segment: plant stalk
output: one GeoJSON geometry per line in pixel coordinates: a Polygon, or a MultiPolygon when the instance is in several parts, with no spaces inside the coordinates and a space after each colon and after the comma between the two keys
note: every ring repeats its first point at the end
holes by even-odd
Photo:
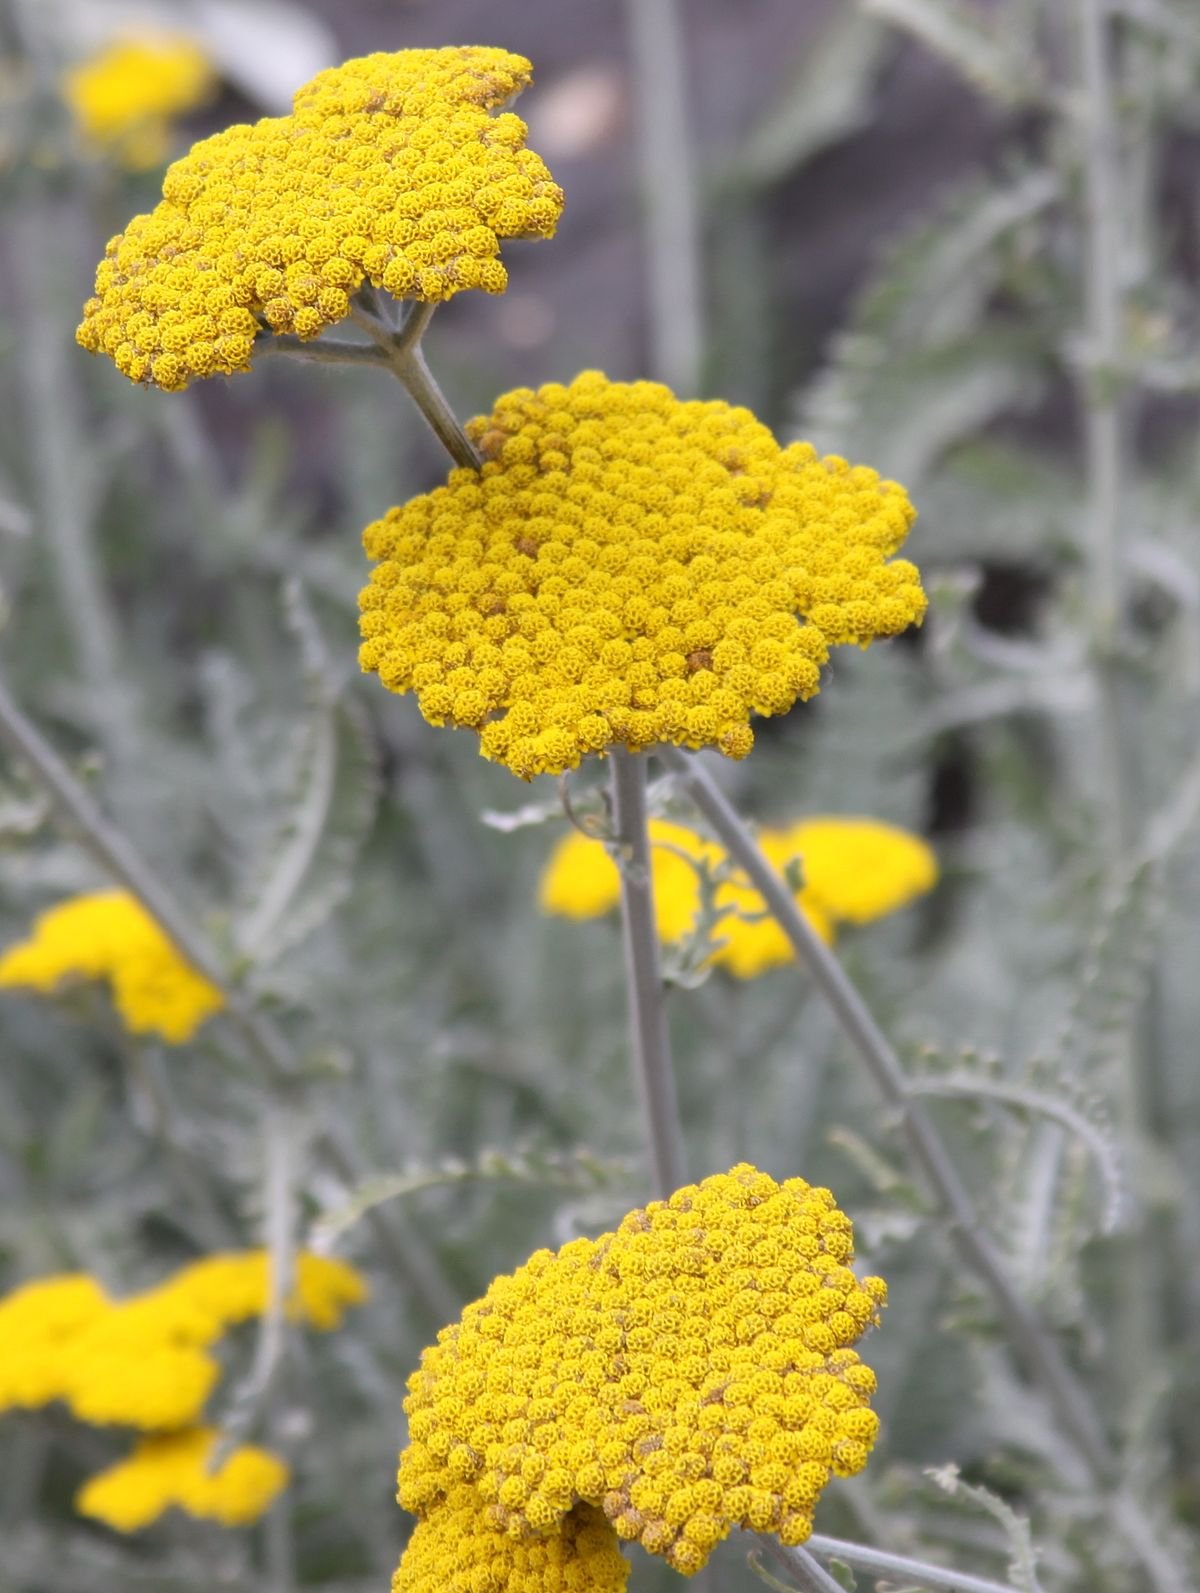
{"type": "Polygon", "coordinates": [[[693,139],[688,123],[685,38],[678,0],[626,0],[639,132],[643,222],[649,281],[648,321],[651,371],[683,397],[693,396],[699,388],[703,347],[699,226],[692,155],[693,139]]]}
{"type": "Polygon", "coordinates": [[[944,1215],[961,1258],[984,1283],[1009,1338],[1051,1404],[1063,1432],[1104,1494],[1127,1542],[1157,1593],[1193,1593],[1188,1577],[1176,1564],[1174,1555],[1146,1519],[1144,1508],[1123,1482],[1118,1459],[1082,1385],[1060,1353],[1057,1343],[1014,1285],[935,1124],[911,1088],[899,1058],[831,950],[814,934],[782,876],[774,869],[704,764],[676,747],[660,746],[655,753],[679,778],[722,843],[761,894],[787,936],[814,986],[827,1002],[843,1032],[866,1065],[908,1142],[910,1156],[944,1215]]]}
{"type": "Polygon", "coordinates": [[[86,700],[90,724],[116,762],[125,762],[132,748],[131,689],[121,670],[119,631],[95,541],[93,476],[75,382],[68,367],[69,329],[63,326],[54,290],[57,279],[54,262],[60,261],[72,219],[66,209],[49,199],[39,199],[28,210],[21,225],[12,229],[14,263],[24,305],[23,327],[28,391],[28,444],[40,530],[49,554],[62,626],[86,700]]]}
{"type": "MultiPolygon", "coordinates": [[[[245,993],[225,973],[217,956],[162,882],[127,839],[105,816],[40,731],[23,713],[0,678],[0,741],[32,770],[62,816],[102,870],[136,897],[185,960],[221,992],[227,1013],[272,1090],[285,1091],[298,1083],[299,1068],[281,1032],[257,1011],[245,993]]],[[[391,1262],[439,1323],[457,1310],[457,1296],[416,1234],[377,1211],[368,1214],[378,1240],[388,1252],[391,1262]]],[[[314,1136],[313,1147],[338,1177],[352,1188],[358,1177],[332,1130],[321,1127],[314,1136]]]]}
{"type": "MultiPolygon", "coordinates": [[[[1087,357],[1081,375],[1085,452],[1088,593],[1097,679],[1100,763],[1104,787],[1100,808],[1107,872],[1113,878],[1122,871],[1133,842],[1136,817],[1130,777],[1137,762],[1130,746],[1131,727],[1124,698],[1129,682],[1120,654],[1123,636],[1124,592],[1122,513],[1126,485],[1129,418],[1123,364],[1121,264],[1125,248],[1122,227],[1125,216],[1114,96],[1111,13],[1104,0],[1077,0],[1081,152],[1083,164],[1087,357]]],[[[1141,1405],[1144,1369],[1160,1364],[1156,1302],[1163,1298],[1144,1212],[1123,1246],[1126,1277],[1117,1308],[1113,1339],[1114,1360],[1127,1418],[1132,1426],[1141,1405]]],[[[1151,1069],[1156,1065],[1139,1026],[1123,1046],[1114,1071],[1118,1115],[1127,1148],[1140,1163],[1147,1149],[1151,1069]]]]}
{"type": "MultiPolygon", "coordinates": [[[[837,1559],[869,1576],[886,1578],[906,1585],[915,1583],[932,1593],[1018,1593],[1012,1585],[952,1570],[913,1558],[832,1537],[813,1535],[807,1541],[806,1548],[823,1559],[837,1559]]],[[[797,1551],[784,1549],[783,1554],[789,1557],[797,1551]]]]}
{"type": "Polygon", "coordinates": [[[458,466],[474,469],[480,468],[482,460],[461,425],[425,360],[421,341],[437,307],[431,303],[415,303],[398,331],[370,309],[369,301],[351,310],[356,322],[365,329],[381,353],[383,360],[405,387],[446,451],[458,466]]]}
{"type": "Polygon", "coordinates": [[[669,1043],[654,905],[646,795],[646,756],[617,748],[610,754],[614,841],[620,874],[623,938],[630,1017],[632,1058],[655,1194],[663,1199],[685,1183],[682,1135],[669,1043]]]}
{"type": "Polygon", "coordinates": [[[784,879],[767,860],[744,823],[703,764],[676,748],[660,747],[657,754],[676,772],[720,841],[761,894],[787,936],[811,980],[831,1008],[843,1032],[867,1066],[905,1136],[913,1160],[950,1225],[953,1238],[964,1259],[983,1280],[1012,1339],[1053,1402],[1061,1424],[1096,1475],[1110,1485],[1115,1479],[1117,1461],[1083,1390],[1038,1318],[1017,1292],[929,1113],[911,1091],[899,1058],[833,953],[818,937],[799,910],[784,879]]]}

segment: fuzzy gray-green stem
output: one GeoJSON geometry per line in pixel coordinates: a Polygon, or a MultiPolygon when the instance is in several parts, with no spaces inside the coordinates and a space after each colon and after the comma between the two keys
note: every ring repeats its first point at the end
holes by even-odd
{"type": "Polygon", "coordinates": [[[482,461],[434,377],[424,357],[421,341],[437,306],[426,303],[414,304],[399,329],[393,328],[372,306],[369,298],[352,309],[353,318],[366,331],[382,354],[383,360],[405,387],[446,451],[458,466],[477,469],[482,461]]]}
{"type": "MultiPolygon", "coordinates": [[[[1125,865],[1137,820],[1133,811],[1131,729],[1124,698],[1129,683],[1120,658],[1124,604],[1122,516],[1126,487],[1128,416],[1123,390],[1121,269],[1124,215],[1112,68],[1112,16],[1104,0],[1076,0],[1080,88],[1080,139],[1084,182],[1085,288],[1087,357],[1081,376],[1086,468],[1086,547],[1090,613],[1098,691],[1098,720],[1103,788],[1100,804],[1108,874],[1116,875],[1125,865]]],[[[1113,1358],[1130,1425],[1141,1405],[1145,1369],[1160,1364],[1156,1302],[1162,1295],[1144,1219],[1126,1241],[1125,1276],[1114,1323],[1113,1358]]],[[[1122,1048],[1115,1077],[1117,1108],[1126,1146],[1140,1160],[1146,1146],[1149,1086],[1145,1074],[1157,1064],[1135,1030],[1122,1048]]]]}
{"type": "MultiPolygon", "coordinates": [[[[840,1539],[813,1534],[804,1545],[810,1554],[826,1559],[837,1559],[869,1576],[887,1578],[889,1582],[918,1585],[932,1593],[1018,1593],[1011,1585],[953,1570],[909,1557],[840,1539]]],[[[798,1551],[785,1548],[777,1552],[777,1557],[790,1562],[798,1551]]]]}
{"type": "Polygon", "coordinates": [[[693,396],[698,389],[703,345],[699,233],[690,131],[688,126],[685,40],[677,0],[626,0],[638,113],[643,221],[650,289],[648,322],[651,345],[650,371],[684,396],[693,396]]]}
{"type": "Polygon", "coordinates": [[[632,1057],[656,1196],[664,1198],[685,1183],[682,1137],[668,1036],[654,904],[646,796],[646,756],[616,748],[610,755],[614,838],[620,871],[623,936],[630,1017],[632,1057]]]}
{"type": "Polygon", "coordinates": [[[50,199],[37,199],[11,233],[17,280],[23,302],[22,340],[26,353],[28,451],[33,470],[39,528],[48,550],[65,637],[84,691],[90,720],[105,747],[123,762],[131,750],[132,719],[129,683],[121,672],[118,626],[96,548],[91,467],[76,381],[68,365],[71,347],[69,324],[63,325],[55,292],[59,265],[73,238],[69,208],[50,199]]]}
{"type": "MultiPolygon", "coordinates": [[[[41,732],[23,713],[0,678],[0,741],[31,769],[62,816],[103,871],[131,893],[156,922],[183,958],[221,992],[227,1013],[272,1089],[285,1089],[297,1079],[299,1069],[281,1032],[257,1011],[246,995],[225,973],[218,958],[161,881],[119,829],[112,825],[41,732]]],[[[456,1296],[418,1236],[377,1211],[370,1216],[376,1235],[405,1279],[414,1286],[432,1316],[441,1322],[454,1313],[456,1296]]],[[[314,1150],[349,1187],[358,1181],[356,1172],[332,1130],[322,1129],[314,1137],[314,1150]]]]}

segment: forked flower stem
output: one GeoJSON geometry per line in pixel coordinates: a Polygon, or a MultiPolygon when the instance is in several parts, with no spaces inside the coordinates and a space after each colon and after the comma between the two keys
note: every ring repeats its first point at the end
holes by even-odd
{"type": "MultiPolygon", "coordinates": [[[[284,1091],[298,1082],[299,1068],[280,1030],[255,1010],[252,1002],[223,969],[219,959],[162,882],[121,831],[112,825],[39,729],[26,717],[0,678],[0,741],[33,772],[62,816],[103,871],[132,894],[193,968],[221,992],[226,1012],[273,1090],[284,1091]]],[[[439,1323],[454,1315],[460,1302],[417,1235],[376,1210],[369,1215],[378,1239],[398,1269],[439,1323]]],[[[314,1134],[313,1147],[337,1176],[352,1187],[358,1175],[335,1135],[326,1128],[314,1134]]]]}
{"type": "Polygon", "coordinates": [[[381,353],[384,362],[405,387],[446,451],[457,465],[478,470],[482,461],[434,377],[424,356],[421,341],[437,306],[431,303],[415,303],[400,328],[395,330],[373,312],[368,303],[352,309],[354,318],[367,332],[381,353]]]}
{"type": "Polygon", "coordinates": [[[632,1059],[646,1137],[655,1194],[663,1199],[685,1183],[681,1127],[669,1044],[654,906],[646,794],[646,755],[615,748],[610,756],[614,842],[618,852],[624,950],[630,1017],[632,1059]]]}
{"type": "Polygon", "coordinates": [[[911,1155],[947,1220],[962,1258],[985,1283],[1007,1331],[1054,1406],[1063,1429],[1098,1480],[1108,1487],[1116,1481],[1117,1460],[1096,1418],[1087,1395],[1035,1313],[1015,1288],[933,1121],[921,1101],[912,1095],[899,1057],[878,1026],[863,999],[829,948],[821,941],[797,907],[787,883],[766,858],[746,826],[704,765],[679,749],[663,746],[656,753],[679,777],[718,838],[764,898],[814,984],[829,1005],[844,1034],[866,1064],[907,1139],[911,1155]]]}

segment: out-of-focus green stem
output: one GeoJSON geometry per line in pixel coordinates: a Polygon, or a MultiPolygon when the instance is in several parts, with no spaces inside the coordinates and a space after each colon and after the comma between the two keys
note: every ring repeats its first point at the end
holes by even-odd
{"type": "MultiPolygon", "coordinates": [[[[35,774],[61,815],[103,871],[134,895],[192,967],[222,992],[227,1013],[271,1089],[286,1091],[297,1082],[299,1070],[286,1040],[223,969],[219,959],[162,882],[127,839],[106,817],[37,727],[26,717],[0,678],[0,741],[35,774]]],[[[457,1297],[418,1235],[377,1209],[368,1215],[377,1237],[393,1264],[433,1317],[443,1322],[457,1310],[457,1297]]],[[[314,1136],[313,1147],[335,1174],[351,1187],[359,1180],[356,1171],[332,1129],[322,1128],[314,1136]]]]}
{"type": "Polygon", "coordinates": [[[1085,436],[1087,563],[1090,616],[1097,661],[1105,790],[1100,804],[1110,861],[1120,861],[1129,840],[1131,823],[1122,718],[1118,651],[1121,639],[1123,604],[1121,521],[1125,476],[1125,422],[1122,394],[1121,192],[1110,55],[1110,22],[1104,0],[1077,0],[1081,83],[1080,126],[1084,180],[1086,351],[1081,381],[1085,436]]]}
{"type": "Polygon", "coordinates": [[[682,1136],[667,1026],[654,905],[646,798],[646,756],[615,748],[610,756],[614,840],[619,856],[623,934],[633,1064],[656,1196],[664,1199],[685,1182],[682,1136]]]}
{"type": "Polygon", "coordinates": [[[685,41],[678,0],[627,0],[626,6],[638,116],[643,220],[649,282],[648,315],[652,373],[683,396],[694,396],[700,385],[703,336],[700,235],[693,164],[693,138],[688,125],[685,41]]]}
{"type": "MultiPolygon", "coordinates": [[[[1133,728],[1123,700],[1129,684],[1121,657],[1124,605],[1122,518],[1127,472],[1128,403],[1124,390],[1121,269],[1124,213],[1112,66],[1112,17],[1104,0],[1076,0],[1080,87],[1079,135],[1084,179],[1085,290],[1087,355],[1080,379],[1085,435],[1087,562],[1090,613],[1097,679],[1103,793],[1099,793],[1108,874],[1115,879],[1125,867],[1136,824],[1131,789],[1135,757],[1130,744],[1133,728]]],[[[1144,1220],[1127,1238],[1123,1284],[1115,1316],[1114,1361],[1129,1423],[1138,1420],[1147,1370],[1159,1364],[1157,1309],[1161,1294],[1144,1220]]],[[[1145,1073],[1157,1064],[1135,1033],[1123,1047],[1114,1079],[1119,1119],[1128,1151],[1140,1162],[1147,1142],[1150,1086],[1145,1073]]]]}
{"type": "Polygon", "coordinates": [[[128,751],[131,725],[129,686],[120,671],[118,629],[95,545],[90,463],[79,408],[78,383],[67,366],[75,347],[59,312],[58,270],[72,232],[70,211],[54,199],[39,196],[9,230],[22,307],[22,336],[28,404],[24,414],[39,527],[49,552],[63,628],[96,734],[117,757],[128,751]]]}

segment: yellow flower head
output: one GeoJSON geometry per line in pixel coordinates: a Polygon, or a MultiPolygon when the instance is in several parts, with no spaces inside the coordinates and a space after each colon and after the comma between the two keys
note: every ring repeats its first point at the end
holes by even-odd
{"type": "MultiPolygon", "coordinates": [[[[937,884],[936,854],[921,838],[892,825],[865,818],[820,817],[802,821],[784,830],[763,830],[758,838],[765,855],[781,872],[797,861],[804,882],[796,897],[797,904],[821,939],[832,942],[838,922],[867,923],[901,908],[937,884]]],[[[725,872],[713,895],[718,945],[709,960],[740,978],[750,978],[793,959],[790,944],[759,893],[740,875],[730,872],[723,848],[679,824],[650,820],[651,867],[658,932],[664,944],[675,944],[694,930],[702,902],[701,870],[725,872]]],[[[541,876],[540,904],[544,913],[581,919],[599,916],[619,905],[620,879],[616,863],[601,842],[574,830],[558,842],[541,876]]]]}
{"type": "Polygon", "coordinates": [[[530,81],[530,62],[497,48],[447,48],[372,55],[323,72],[296,93],[292,115],[233,126],[200,142],[166,172],[161,203],[110,241],[76,337],[85,350],[107,353],[129,379],[179,391],[195,378],[249,370],[254,337],[263,330],[311,339],[350,313],[350,298],[366,280],[397,298],[438,302],[470,287],[501,293],[507,283],[498,240],[553,235],[564,199],[539,156],[524,147],[526,125],[512,113],[490,114],[530,81]]]}
{"type": "Polygon", "coordinates": [[[272,1453],[253,1445],[236,1445],[215,1471],[208,1471],[211,1454],[221,1435],[209,1427],[192,1427],[178,1432],[149,1436],[139,1440],[130,1456],[90,1478],[75,1497],[79,1513],[105,1522],[118,1531],[132,1532],[151,1523],[173,1506],[193,1516],[231,1526],[253,1522],[263,1515],[288,1481],[288,1467],[272,1453]]]}
{"type": "Polygon", "coordinates": [[[20,1287],[0,1301],[0,1409],[40,1407],[61,1396],[63,1347],[111,1307],[109,1298],[95,1280],[83,1274],[67,1274],[38,1279],[20,1287]]]}
{"type": "Polygon", "coordinates": [[[850,1347],[875,1320],[887,1294],[882,1279],[854,1277],[851,1224],[828,1191],[795,1178],[780,1184],[745,1163],[626,1216],[615,1233],[537,1253],[511,1276],[502,1277],[425,1351],[406,1400],[411,1442],[399,1461],[399,1501],[425,1521],[476,1507],[484,1527],[522,1546],[561,1532],[564,1517],[581,1502],[601,1509],[622,1540],[637,1541],[684,1573],[695,1572],[734,1526],[775,1534],[787,1545],[810,1535],[814,1505],[831,1474],[852,1475],[865,1465],[879,1425],[868,1404],[876,1379],[850,1347]]]}
{"type": "Polygon", "coordinates": [[[392,1582],[393,1593],[622,1593],[630,1573],[613,1527],[598,1508],[580,1503],[567,1513],[553,1535],[521,1541],[499,1536],[486,1520],[483,1505],[474,1486],[464,1483],[453,1486],[438,1510],[417,1525],[392,1582]]]}
{"type": "Polygon", "coordinates": [[[129,169],[144,170],[160,164],[168,153],[170,120],[204,103],[214,88],[214,75],[204,52],[188,37],[166,35],[116,41],[68,72],[63,79],[63,94],[86,138],[102,152],[129,169]]]}
{"type": "Polygon", "coordinates": [[[598,372],[585,372],[570,384],[512,391],[467,428],[485,460],[480,470],[456,468],[443,486],[392,511],[365,532],[365,548],[376,567],[362,598],[362,664],[394,692],[414,691],[426,720],[477,729],[483,753],[524,778],[575,768],[584,756],[621,745],[635,751],[660,743],[717,749],[738,759],[752,746],[751,714],[780,714],[815,694],[830,646],[896,634],[921,618],[926,602],[913,564],[888,559],[902,543],[915,513],[902,487],[799,443],[783,448],[749,412],[721,402],[681,401],[657,383],[613,383],[598,372]]]}
{"type": "Polygon", "coordinates": [[[38,917],[31,938],[10,948],[0,959],[0,987],[25,987],[49,994],[71,979],[107,979],[122,1021],[131,1034],[156,1034],[173,1045],[188,1041],[208,1017],[224,1005],[220,992],[190,967],[138,901],[125,892],[103,892],[74,897],[38,917]]]}
{"type": "MultiPolygon", "coordinates": [[[[220,1364],[210,1349],[228,1328],[266,1311],[270,1265],[265,1251],[214,1255],[184,1267],[160,1285],[120,1301],[111,1301],[90,1278],[79,1274],[36,1281],[0,1302],[0,1408],[36,1408],[61,1398],[80,1419],[97,1424],[120,1424],[150,1430],[180,1427],[195,1422],[220,1376],[220,1364]]],[[[288,1315],[323,1330],[339,1326],[344,1308],[366,1298],[366,1281],[344,1261],[302,1253],[297,1259],[295,1286],[288,1304],[288,1315]]]]}

